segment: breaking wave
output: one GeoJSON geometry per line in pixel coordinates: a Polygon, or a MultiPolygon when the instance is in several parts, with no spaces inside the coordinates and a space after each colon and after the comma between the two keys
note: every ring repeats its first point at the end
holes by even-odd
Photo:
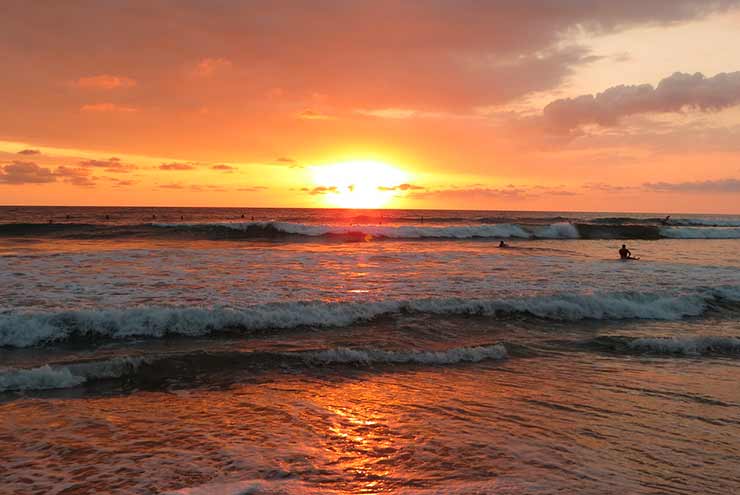
{"type": "Polygon", "coordinates": [[[667,220],[664,218],[646,218],[624,217],[604,217],[600,218],[595,218],[589,221],[595,224],[618,225],[638,225],[642,224],[649,225],[699,227],[740,227],[740,220],[734,219],[704,218],[671,218],[667,220]]]}
{"type": "Polygon", "coordinates": [[[344,365],[365,366],[391,364],[447,365],[462,363],[475,363],[485,360],[500,360],[508,357],[506,347],[501,343],[485,346],[461,347],[438,351],[407,350],[354,349],[342,347],[317,351],[290,352],[282,353],[260,352],[194,352],[182,354],[167,354],[144,357],[119,357],[107,360],[60,364],[50,364],[28,369],[0,369],[0,392],[7,392],[31,390],[45,390],[69,388],[104,380],[123,378],[151,382],[193,376],[203,372],[252,368],[262,370],[269,367],[294,367],[344,365]]]}
{"type": "Polygon", "coordinates": [[[677,320],[685,317],[698,316],[713,308],[721,312],[740,303],[740,287],[730,286],[680,294],[665,294],[628,292],[581,295],[570,294],[497,300],[451,298],[433,298],[360,303],[352,302],[301,302],[265,304],[236,309],[214,308],[148,307],[121,309],[32,313],[0,313],[0,347],[28,347],[71,341],[120,340],[140,337],[159,338],[170,336],[201,336],[223,333],[249,334],[253,332],[308,327],[342,327],[400,313],[420,313],[442,315],[477,315],[501,318],[514,316],[571,321],[588,319],[603,320],[638,319],[677,320]]]}
{"type": "MultiPolygon", "coordinates": [[[[165,238],[244,239],[296,240],[307,239],[331,239],[347,241],[367,241],[375,239],[445,239],[449,240],[460,239],[652,239],[671,238],[702,239],[740,239],[740,227],[733,227],[728,220],[727,225],[693,223],[682,226],[672,223],[667,226],[644,220],[633,223],[595,221],[591,223],[560,221],[538,224],[526,223],[529,219],[521,219],[521,223],[491,223],[485,222],[461,225],[338,225],[299,223],[277,221],[251,222],[163,223],[130,225],[60,224],[0,224],[0,236],[27,236],[83,239],[130,238],[148,237],[165,238]]],[[[559,220],[558,216],[549,221],[559,220]]]]}
{"type": "Polygon", "coordinates": [[[128,375],[138,369],[145,359],[136,357],[120,357],[104,361],[95,361],[75,363],[58,366],[54,366],[47,364],[39,367],[27,369],[0,369],[0,392],[27,390],[44,390],[75,387],[90,381],[117,378],[128,375]]]}

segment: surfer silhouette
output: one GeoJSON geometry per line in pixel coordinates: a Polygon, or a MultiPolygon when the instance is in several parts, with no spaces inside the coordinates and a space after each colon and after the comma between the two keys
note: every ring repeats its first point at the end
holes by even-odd
{"type": "Polygon", "coordinates": [[[509,246],[505,241],[501,240],[498,247],[501,248],[508,248],[509,246]]]}
{"type": "Polygon", "coordinates": [[[661,224],[664,225],[668,225],[670,221],[671,215],[667,215],[662,221],[661,219],[661,224]]]}
{"type": "Polygon", "coordinates": [[[621,248],[619,250],[620,259],[625,260],[639,260],[639,258],[635,257],[633,257],[631,251],[623,244],[621,248]]]}

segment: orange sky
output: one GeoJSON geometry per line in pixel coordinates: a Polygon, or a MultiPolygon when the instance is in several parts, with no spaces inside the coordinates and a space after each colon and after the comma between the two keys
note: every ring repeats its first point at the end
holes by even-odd
{"type": "Polygon", "coordinates": [[[292,2],[166,1],[94,2],[32,2],[4,1],[0,27],[0,204],[252,206],[372,206],[436,208],[740,213],[740,0],[624,0],[479,2],[474,0],[423,2],[362,1],[292,2]]]}

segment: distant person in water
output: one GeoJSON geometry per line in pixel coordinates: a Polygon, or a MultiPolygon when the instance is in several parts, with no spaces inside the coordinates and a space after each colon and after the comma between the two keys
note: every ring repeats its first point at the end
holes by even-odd
{"type": "Polygon", "coordinates": [[[501,248],[506,248],[510,247],[505,241],[501,240],[498,247],[501,248]]]}
{"type": "Polygon", "coordinates": [[[625,260],[639,260],[639,258],[637,257],[633,257],[631,251],[623,244],[620,250],[619,251],[620,259],[625,260]]]}
{"type": "Polygon", "coordinates": [[[671,215],[668,215],[660,222],[664,225],[668,225],[670,221],[671,215]]]}

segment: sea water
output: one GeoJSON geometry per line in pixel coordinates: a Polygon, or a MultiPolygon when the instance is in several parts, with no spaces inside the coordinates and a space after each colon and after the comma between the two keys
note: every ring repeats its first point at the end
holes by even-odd
{"type": "Polygon", "coordinates": [[[712,215],[649,215],[601,213],[263,209],[1,207],[0,212],[0,494],[166,493],[187,494],[302,493],[480,494],[487,493],[735,493],[740,486],[740,217],[712,215]],[[625,243],[640,261],[619,261],[617,251],[625,243]]]}

